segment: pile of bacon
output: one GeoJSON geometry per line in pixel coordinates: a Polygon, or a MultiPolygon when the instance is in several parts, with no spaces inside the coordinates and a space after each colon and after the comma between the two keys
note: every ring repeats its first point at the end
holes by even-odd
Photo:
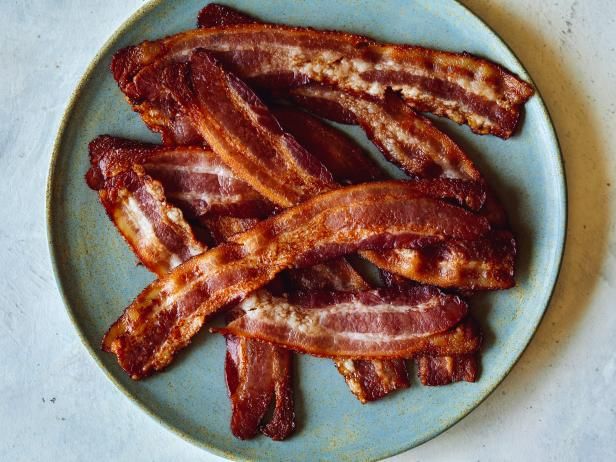
{"type": "Polygon", "coordinates": [[[280,441],[295,429],[291,350],[332,359],[354,395],[363,403],[409,386],[405,359],[413,358],[424,386],[476,380],[481,334],[462,297],[475,291],[505,289],[514,286],[515,241],[502,208],[486,181],[461,147],[418,112],[429,112],[468,125],[474,132],[508,138],[516,128],[522,106],[533,95],[532,87],[496,64],[474,56],[401,45],[380,44],[363,36],[263,23],[227,7],[211,4],[200,13],[198,29],[119,50],[110,67],[123,94],[150,129],[162,135],[163,145],[152,145],[102,135],[90,143],[91,168],[87,174],[88,185],[97,192],[108,215],[142,263],[159,278],[143,290],[105,334],[102,346],[134,380],[164,369],[214,313],[226,312],[226,327],[213,329],[226,337],[225,373],[232,407],[231,431],[239,438],[252,438],[259,432],[280,441]],[[408,180],[391,180],[353,141],[317,117],[360,126],[388,160],[408,175],[408,180]],[[381,270],[383,287],[375,287],[358,272],[356,252],[381,270]]]}

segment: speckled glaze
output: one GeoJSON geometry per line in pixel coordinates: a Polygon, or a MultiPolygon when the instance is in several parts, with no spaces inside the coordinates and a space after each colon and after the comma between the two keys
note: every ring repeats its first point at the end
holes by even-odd
{"type": "MultiPolygon", "coordinates": [[[[261,436],[251,441],[237,441],[228,430],[230,412],[223,376],[224,339],[202,332],[166,372],[140,382],[133,382],[118,368],[113,356],[99,351],[102,334],[128,304],[154,277],[141,267],[105,215],[94,193],[87,188],[83,178],[88,166],[87,144],[95,135],[106,133],[149,141],[157,140],[125,102],[107,68],[113,53],[121,47],[147,39],[153,39],[193,27],[204,0],[180,1],[155,1],[142,8],[114,34],[88,68],[67,109],[53,152],[48,183],[48,222],[50,250],[57,279],[70,314],[85,344],[111,380],[143,409],[180,436],[215,453],[235,460],[354,461],[379,459],[407,450],[439,434],[475,408],[505,377],[530,340],[548,304],[561,262],[566,226],[566,192],[558,144],[548,114],[538,93],[527,105],[521,129],[511,140],[476,136],[467,129],[441,119],[436,123],[461,143],[495,187],[506,206],[519,241],[518,286],[510,291],[476,296],[470,303],[486,334],[480,381],[474,384],[461,383],[443,387],[422,387],[414,378],[412,388],[363,407],[349,391],[330,361],[302,356],[296,361],[298,432],[290,440],[279,444],[261,436]]],[[[342,30],[365,34],[382,41],[410,43],[457,51],[464,50],[490,58],[530,81],[530,77],[504,43],[480,20],[455,1],[410,0],[351,0],[261,1],[239,0],[226,3],[269,21],[342,30]]],[[[378,158],[378,154],[357,128],[342,127],[378,158]]]]}

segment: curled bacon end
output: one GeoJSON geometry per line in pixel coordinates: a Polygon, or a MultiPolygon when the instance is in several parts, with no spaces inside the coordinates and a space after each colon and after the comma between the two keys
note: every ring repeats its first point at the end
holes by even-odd
{"type": "Polygon", "coordinates": [[[291,434],[295,428],[295,416],[293,408],[293,394],[291,380],[292,352],[268,344],[244,338],[228,335],[226,339],[227,351],[225,361],[225,374],[230,400],[232,404],[231,431],[239,439],[253,438],[259,430],[273,439],[282,440],[291,434]],[[274,402],[274,412],[269,422],[263,423],[266,413],[274,402]]]}
{"type": "Polygon", "coordinates": [[[348,386],[358,399],[364,404],[371,401],[375,401],[382,398],[393,391],[408,388],[410,384],[406,367],[405,360],[401,359],[383,360],[359,360],[345,359],[343,360],[336,360],[336,366],[338,370],[343,376],[348,386]]]}
{"type": "Polygon", "coordinates": [[[478,358],[476,354],[466,354],[468,355],[448,356],[421,356],[415,359],[418,367],[418,376],[422,384],[428,386],[438,386],[460,381],[475,382],[478,374],[478,358]]]}
{"type": "Polygon", "coordinates": [[[257,339],[313,355],[336,358],[365,359],[381,359],[406,358],[430,351],[430,337],[445,332],[452,328],[467,315],[467,305],[458,297],[444,294],[437,289],[426,286],[405,290],[382,289],[355,293],[336,292],[307,294],[294,302],[262,292],[255,293],[238,305],[246,313],[223,328],[213,330],[257,339]]]}

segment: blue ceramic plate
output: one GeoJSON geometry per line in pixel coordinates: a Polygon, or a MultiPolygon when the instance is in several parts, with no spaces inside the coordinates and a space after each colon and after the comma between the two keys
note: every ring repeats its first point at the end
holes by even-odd
{"type": "MultiPolygon", "coordinates": [[[[475,384],[462,383],[441,387],[421,387],[416,379],[411,388],[370,405],[361,405],[349,391],[330,361],[301,356],[297,362],[297,405],[299,428],[294,438],[279,444],[261,436],[246,442],[236,440],[229,431],[230,411],[223,376],[224,339],[203,332],[167,372],[136,383],[120,370],[113,356],[99,351],[101,336],[126,306],[154,277],[141,267],[105,215],[94,193],[87,188],[83,178],[88,166],[87,143],[97,135],[106,133],[150,141],[156,140],[126,103],[107,69],[112,55],[120,47],[195,27],[197,12],[205,5],[203,0],[180,1],[154,1],[137,12],[110,40],[93,61],[71,99],[57,139],[51,163],[48,190],[48,219],[50,248],[58,283],[73,321],[87,348],[114,383],[150,415],[183,437],[215,453],[235,460],[375,460],[407,450],[439,434],[475,408],[507,374],[530,340],[546,308],[557,277],[565,238],[566,196],[562,164],[553,127],[539,94],[527,104],[522,127],[516,136],[506,142],[492,136],[474,136],[467,128],[439,119],[438,124],[462,144],[496,188],[507,208],[519,239],[518,286],[513,290],[476,297],[471,304],[487,333],[480,380],[475,384]]],[[[264,1],[239,0],[228,3],[265,20],[361,33],[386,42],[412,43],[449,50],[466,51],[490,58],[530,81],[530,77],[509,49],[484,23],[455,1],[411,0],[346,0],[264,1]]],[[[378,158],[378,154],[358,129],[344,128],[378,158]]]]}

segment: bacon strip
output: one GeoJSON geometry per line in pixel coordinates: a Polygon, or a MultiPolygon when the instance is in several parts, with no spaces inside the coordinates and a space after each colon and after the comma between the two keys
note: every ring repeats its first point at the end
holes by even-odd
{"type": "Polygon", "coordinates": [[[354,293],[345,292],[312,294],[309,298],[294,302],[258,291],[239,305],[245,314],[231,322],[226,327],[212,329],[217,332],[246,336],[317,356],[358,359],[391,358],[408,358],[420,354],[444,352],[439,345],[443,338],[436,334],[448,336],[455,335],[459,337],[456,342],[446,344],[447,354],[463,354],[477,351],[480,343],[479,337],[474,330],[461,327],[462,331],[450,331],[467,315],[467,306],[459,297],[444,294],[435,288],[425,286],[402,291],[385,289],[354,293]]]}
{"type": "Polygon", "coordinates": [[[288,133],[284,131],[270,112],[249,88],[232,74],[224,72],[207,52],[202,50],[192,54],[190,70],[186,64],[166,67],[160,77],[169,91],[189,116],[198,132],[228,166],[240,177],[266,198],[283,207],[290,207],[335,185],[329,172],[288,133]]]}
{"type": "Polygon", "coordinates": [[[136,380],[168,365],[177,351],[186,346],[208,317],[230,303],[239,300],[270,281],[284,268],[308,266],[355,251],[370,248],[412,247],[451,238],[474,240],[490,230],[486,220],[463,209],[425,196],[420,193],[413,182],[387,181],[348,187],[318,196],[262,222],[248,232],[232,237],[229,243],[216,247],[182,264],[169,274],[155,281],[142,292],[106,334],[103,343],[104,350],[116,354],[120,365],[136,380]]]}
{"type": "MultiPolygon", "coordinates": [[[[272,201],[284,207],[317,193],[337,187],[326,171],[315,165],[314,160],[289,134],[285,133],[254,94],[231,74],[224,72],[206,52],[195,52],[190,60],[191,70],[184,66],[171,66],[163,72],[162,77],[167,87],[190,115],[199,131],[225,162],[241,177],[257,188],[272,201]],[[225,114],[220,114],[220,118],[213,118],[212,114],[225,108],[225,114]],[[244,120],[241,126],[236,125],[239,119],[244,120]],[[282,178],[294,178],[285,183],[282,178]]],[[[483,261],[483,257],[516,249],[510,245],[501,251],[503,240],[485,239],[477,248],[483,251],[470,254],[471,258],[460,258],[452,260],[455,264],[453,271],[440,271],[438,256],[454,252],[447,244],[431,253],[416,250],[411,265],[394,252],[382,257],[373,253],[363,253],[369,260],[381,267],[425,283],[433,283],[438,286],[471,289],[491,289],[511,287],[513,283],[513,259],[515,252],[508,259],[483,261]],[[483,267],[491,270],[484,274],[483,267]],[[487,276],[471,278],[477,274],[487,276]],[[457,278],[449,279],[450,273],[457,278]]],[[[481,183],[471,186],[466,182],[457,183],[452,181],[441,183],[437,182],[425,183],[433,188],[435,197],[446,195],[477,206],[483,202],[485,196],[472,194],[481,183]],[[439,185],[447,185],[450,189],[446,191],[443,187],[435,189],[439,185]]],[[[468,251],[456,253],[461,257],[468,256],[468,251]]]]}
{"type": "Polygon", "coordinates": [[[272,112],[284,130],[291,134],[296,140],[324,165],[338,183],[345,185],[356,184],[373,181],[384,180],[388,178],[384,171],[353,141],[344,134],[315,117],[307,113],[290,107],[272,107],[272,112]]]}
{"type": "Polygon", "coordinates": [[[498,65],[466,53],[454,53],[404,45],[379,44],[365,37],[340,32],[318,31],[314,29],[257,23],[211,27],[188,31],[153,42],[148,41],[119,51],[113,58],[112,71],[123,92],[135,103],[140,105],[137,109],[145,115],[163,106],[167,100],[136,89],[135,82],[140,79],[148,79],[159,71],[158,67],[186,59],[194,49],[203,48],[214,52],[221,61],[240,77],[263,86],[275,87],[312,81],[330,83],[342,89],[383,97],[388,89],[399,91],[407,103],[416,109],[447,117],[459,123],[467,123],[475,133],[490,133],[507,139],[515,130],[522,105],[534,94],[532,87],[498,65]]]}
{"type": "Polygon", "coordinates": [[[510,231],[493,231],[487,237],[472,241],[449,241],[418,249],[402,249],[368,253],[371,261],[380,268],[426,284],[455,288],[462,290],[494,290],[510,288],[514,285],[514,269],[516,250],[516,243],[510,231]]]}
{"type": "MultiPolygon", "coordinates": [[[[225,363],[225,370],[231,401],[233,405],[231,428],[234,435],[242,439],[254,437],[271,402],[275,403],[273,417],[261,430],[273,439],[283,439],[292,433],[295,427],[291,378],[292,355],[289,351],[248,339],[228,335],[227,340],[227,353],[225,363]]],[[[132,165],[140,164],[150,172],[158,173],[167,193],[178,191],[172,187],[178,183],[174,180],[179,177],[187,192],[207,194],[208,199],[213,196],[212,192],[200,186],[218,183],[227,187],[214,196],[231,205],[251,205],[246,202],[240,203],[246,196],[264,202],[250,187],[235,178],[211,151],[197,147],[166,148],[102,135],[90,143],[90,152],[93,165],[88,174],[89,182],[94,185],[103,185],[115,176],[125,177],[132,165]],[[190,181],[195,172],[215,178],[215,182],[190,181]],[[232,195],[233,189],[246,193],[232,195]],[[240,185],[233,188],[234,181],[240,185]]],[[[144,264],[161,276],[171,269],[165,252],[158,240],[142,233],[125,233],[123,233],[144,264]]],[[[123,230],[125,222],[134,223],[133,215],[127,214],[125,208],[115,207],[112,220],[123,230]]],[[[182,200],[182,208],[196,216],[203,207],[193,202],[182,200]]],[[[210,198],[208,212],[218,213],[234,211],[238,208],[212,208],[210,198]]],[[[190,233],[190,229],[179,214],[175,219],[175,224],[190,233]]],[[[142,228],[148,224],[155,228],[157,221],[144,214],[142,228]]],[[[162,188],[158,186],[160,200],[164,203],[162,188]]],[[[103,193],[102,198],[107,198],[109,194],[103,193]]],[[[104,199],[105,206],[110,201],[104,199]]],[[[199,253],[206,251],[204,246],[199,253]]]]}
{"type": "Polygon", "coordinates": [[[410,385],[405,359],[371,360],[347,359],[337,359],[335,363],[340,374],[344,376],[347,384],[356,397],[364,404],[368,402],[375,401],[396,390],[408,388],[410,385]]]}
{"type": "MultiPolygon", "coordinates": [[[[163,147],[104,135],[90,143],[90,152],[93,165],[89,173],[90,183],[99,183],[130,168],[134,164],[142,164],[147,172],[162,183],[167,196],[190,216],[209,215],[200,219],[217,243],[224,242],[231,236],[252,228],[259,221],[251,218],[238,218],[226,215],[262,215],[262,210],[272,209],[271,205],[244,183],[236,178],[211,150],[197,146],[163,147]],[[198,181],[204,176],[209,181],[198,181]],[[194,200],[187,200],[189,193],[194,200]]],[[[319,148],[328,167],[333,169],[340,178],[351,178],[347,181],[371,180],[383,175],[378,169],[353,142],[332,128],[305,113],[288,108],[280,108],[275,112],[289,129],[300,134],[302,141],[319,148]],[[345,168],[352,161],[357,168],[345,168]]],[[[367,364],[360,368],[374,378],[362,377],[362,373],[357,372],[344,376],[362,401],[373,400],[398,387],[408,386],[408,379],[402,364],[395,367],[382,363],[371,367],[367,364]],[[393,378],[388,376],[389,371],[396,374],[393,378]],[[375,378],[376,371],[382,374],[375,378]],[[360,381],[354,385],[349,381],[360,381]]],[[[364,281],[343,259],[326,265],[296,271],[296,287],[306,290],[315,284],[331,290],[355,290],[368,288],[364,281]]],[[[142,240],[132,244],[142,255],[154,252],[158,247],[142,240]]],[[[245,418],[244,435],[251,422],[260,423],[259,419],[245,418]]],[[[270,352],[261,359],[264,361],[277,357],[283,353],[270,352]]],[[[169,266],[164,266],[158,274],[162,275],[169,266]]],[[[244,407],[234,407],[239,413],[244,407]]]]}
{"type": "Polygon", "coordinates": [[[192,218],[208,214],[213,215],[263,218],[270,215],[276,208],[264,199],[246,183],[236,177],[214,152],[209,149],[198,146],[186,146],[168,147],[138,142],[104,135],[96,138],[89,145],[92,167],[88,173],[88,182],[95,187],[117,174],[130,169],[133,164],[142,165],[146,173],[163,185],[166,196],[192,218]]]}
{"type": "Polygon", "coordinates": [[[110,178],[102,182],[93,182],[91,177],[87,177],[92,188],[98,190],[99,198],[109,217],[142,263],[151,271],[160,276],[174,268],[184,261],[205,251],[206,247],[196,239],[191,229],[184,220],[182,211],[166,202],[162,185],[148,176],[140,166],[136,165],[131,169],[110,178]]]}
{"type": "Polygon", "coordinates": [[[478,361],[477,354],[466,354],[454,356],[421,356],[415,359],[418,367],[418,375],[422,384],[428,386],[440,386],[459,381],[475,382],[478,374],[478,361]]]}
{"type": "Polygon", "coordinates": [[[273,440],[283,440],[295,430],[295,422],[292,385],[291,381],[292,355],[290,351],[244,337],[226,335],[227,351],[225,361],[225,374],[232,408],[231,429],[233,434],[240,439],[248,439],[254,437],[259,429],[273,440]],[[273,400],[275,404],[273,416],[265,426],[260,425],[273,400]]]}
{"type": "Polygon", "coordinates": [[[320,115],[334,117],[336,121],[340,121],[340,112],[344,114],[345,122],[360,125],[370,139],[390,161],[399,166],[408,174],[417,178],[434,178],[443,177],[482,181],[482,176],[469,158],[454,141],[438,129],[426,118],[413,111],[399,96],[389,92],[385,94],[383,99],[347,93],[334,87],[316,84],[311,84],[291,89],[289,93],[294,101],[320,115]],[[325,112],[319,109],[324,106],[325,112]]]}

